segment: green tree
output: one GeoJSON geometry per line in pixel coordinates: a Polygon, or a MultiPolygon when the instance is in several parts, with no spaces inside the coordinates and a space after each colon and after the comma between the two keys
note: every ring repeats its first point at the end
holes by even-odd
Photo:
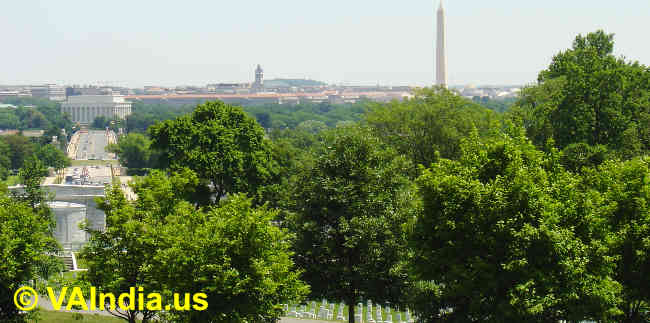
{"type": "Polygon", "coordinates": [[[324,122],[320,121],[312,120],[308,120],[300,123],[296,128],[297,130],[304,131],[312,133],[318,133],[324,131],[328,129],[327,125],[324,122]]]}
{"type": "Polygon", "coordinates": [[[14,304],[13,297],[15,291],[22,286],[27,284],[29,280],[36,277],[37,268],[35,264],[40,263],[45,252],[52,251],[52,247],[56,243],[49,233],[48,223],[43,221],[32,209],[28,204],[16,200],[9,197],[5,186],[0,191],[0,322],[22,322],[24,318],[14,304]]]}
{"type": "Polygon", "coordinates": [[[151,149],[151,140],[146,135],[138,133],[132,133],[120,137],[117,144],[109,144],[106,148],[107,151],[116,153],[120,163],[126,167],[133,169],[155,168],[157,163],[158,154],[151,149]]]}
{"type": "Polygon", "coordinates": [[[472,101],[485,107],[496,112],[502,113],[507,112],[510,108],[518,99],[514,97],[504,98],[505,99],[498,98],[492,99],[488,96],[480,97],[476,96],[472,98],[472,101]]]}
{"type": "Polygon", "coordinates": [[[28,138],[21,135],[10,135],[0,138],[10,147],[10,152],[11,168],[16,170],[22,168],[25,159],[33,154],[34,150],[34,145],[30,142],[28,138]]]}
{"type": "Polygon", "coordinates": [[[44,164],[34,155],[25,160],[24,166],[19,171],[20,182],[23,186],[23,192],[14,195],[20,200],[25,202],[30,205],[36,214],[40,216],[43,221],[49,225],[51,233],[55,227],[53,213],[47,204],[51,199],[47,192],[40,186],[47,174],[47,170],[44,164]]]}
{"type": "Polygon", "coordinates": [[[376,104],[366,116],[366,121],[375,131],[376,135],[412,160],[414,164],[428,166],[435,161],[436,151],[444,158],[457,158],[461,155],[460,144],[461,139],[467,136],[476,127],[481,135],[489,135],[499,128],[498,118],[495,113],[476,104],[444,88],[426,88],[415,92],[415,98],[399,102],[395,101],[387,104],[376,104]]]}
{"type": "Polygon", "coordinates": [[[9,172],[12,168],[11,160],[10,158],[12,153],[10,149],[10,146],[1,139],[0,140],[0,181],[3,181],[7,179],[9,175],[9,172]]]}
{"type": "MultiPolygon", "coordinates": [[[[274,213],[264,208],[253,209],[250,201],[241,195],[235,195],[208,210],[199,209],[185,200],[193,194],[199,178],[192,172],[185,170],[168,178],[163,172],[155,171],[133,184],[133,188],[138,197],[136,201],[127,201],[118,187],[111,188],[101,205],[107,216],[107,231],[92,231],[89,245],[83,250],[82,255],[88,262],[88,278],[94,285],[116,293],[127,291],[130,286],[143,286],[147,292],[161,292],[165,298],[162,304],[173,304],[171,292],[181,293],[180,305],[185,304],[183,293],[203,293],[207,295],[208,308],[203,311],[188,311],[173,308],[171,313],[175,322],[227,322],[240,321],[259,322],[263,318],[276,318],[279,313],[279,304],[300,300],[308,289],[298,279],[300,272],[295,270],[290,259],[288,233],[273,224],[274,213]]],[[[134,322],[136,312],[122,313],[121,318],[134,322]]],[[[141,312],[148,320],[153,313],[141,312]]]]}
{"type": "Polygon", "coordinates": [[[624,314],[617,318],[617,322],[646,322],[650,301],[650,279],[647,274],[650,270],[650,243],[647,239],[650,235],[650,161],[647,157],[624,162],[609,161],[597,168],[585,170],[584,181],[585,189],[592,189],[601,194],[604,201],[601,213],[608,226],[610,235],[608,240],[611,258],[616,260],[616,270],[613,274],[613,278],[624,286],[622,295],[623,301],[621,308],[624,314]]]}
{"type": "Polygon", "coordinates": [[[65,129],[69,134],[71,129],[72,124],[68,116],[62,114],[59,103],[47,100],[23,97],[18,98],[8,98],[3,100],[4,102],[18,106],[18,108],[4,111],[0,111],[0,128],[9,129],[25,129],[34,128],[47,129],[53,127],[60,129],[65,129]]]}
{"type": "Polygon", "coordinates": [[[53,137],[56,136],[58,143],[57,147],[61,149],[65,149],[67,142],[67,137],[63,134],[62,129],[55,126],[52,126],[47,129],[39,139],[39,143],[42,145],[53,144],[53,137]]]}
{"type": "Polygon", "coordinates": [[[92,128],[101,129],[105,129],[109,124],[110,120],[104,116],[100,116],[102,115],[95,117],[95,118],[92,123],[92,128]]]}
{"type": "Polygon", "coordinates": [[[265,184],[276,171],[271,155],[270,145],[261,127],[240,108],[231,106],[218,101],[198,105],[191,114],[163,122],[150,127],[153,148],[161,152],[162,165],[175,169],[187,167],[199,174],[205,182],[203,186],[208,189],[209,196],[198,197],[198,200],[205,204],[210,198],[218,200],[226,194],[242,192],[254,195],[259,187],[265,184]]]}
{"type": "Polygon", "coordinates": [[[402,264],[406,243],[405,233],[401,226],[407,221],[407,213],[410,209],[409,180],[404,176],[411,166],[409,162],[383,143],[366,128],[340,127],[327,134],[316,150],[313,160],[304,164],[304,168],[290,185],[294,190],[290,198],[292,202],[290,207],[294,214],[284,223],[296,234],[295,247],[295,262],[306,271],[303,277],[312,289],[311,297],[345,301],[349,306],[349,320],[354,323],[354,305],[363,298],[379,302],[389,301],[394,304],[400,302],[406,279],[402,264]]]}
{"type": "Polygon", "coordinates": [[[255,114],[255,117],[257,121],[263,128],[267,129],[271,127],[271,117],[269,113],[265,112],[259,112],[255,114]]]}
{"type": "Polygon", "coordinates": [[[560,161],[565,168],[574,172],[580,172],[583,167],[595,167],[601,164],[608,159],[609,152],[604,145],[593,146],[583,143],[577,143],[575,144],[570,144],[562,150],[560,161]]]}
{"type": "Polygon", "coordinates": [[[60,170],[71,165],[71,162],[64,152],[59,149],[51,144],[46,144],[37,148],[35,155],[46,167],[52,167],[57,170],[60,170]]]}
{"type": "Polygon", "coordinates": [[[650,126],[650,69],[636,62],[627,62],[622,58],[617,58],[612,54],[614,46],[613,36],[600,30],[596,32],[577,36],[571,49],[558,53],[553,59],[549,67],[540,73],[538,78],[539,84],[528,88],[523,91],[515,113],[522,117],[530,138],[540,147],[544,146],[549,138],[554,139],[558,148],[562,149],[573,143],[585,143],[593,146],[604,145],[626,158],[639,154],[641,150],[650,149],[650,138],[647,130],[650,126]]]}
{"type": "Polygon", "coordinates": [[[18,128],[20,124],[20,120],[16,114],[14,110],[4,109],[0,111],[0,129],[18,129],[18,128]]]}
{"type": "Polygon", "coordinates": [[[192,293],[203,292],[207,294],[208,309],[204,311],[178,311],[174,313],[179,322],[261,322],[279,318],[282,312],[280,304],[300,302],[309,289],[299,280],[300,271],[295,269],[290,257],[289,234],[271,223],[277,215],[264,208],[254,209],[251,201],[241,194],[236,194],[206,212],[196,212],[190,216],[184,212],[170,216],[167,220],[175,225],[160,226],[155,234],[161,241],[161,251],[155,256],[153,269],[157,270],[157,276],[165,277],[165,289],[192,293]]]}
{"type": "MultiPolygon", "coordinates": [[[[142,238],[146,230],[146,218],[149,214],[143,209],[137,209],[135,205],[128,201],[118,186],[106,190],[106,195],[98,206],[106,215],[106,227],[105,231],[94,230],[88,227],[84,228],[90,235],[89,243],[85,246],[80,255],[86,262],[89,271],[82,278],[103,292],[118,295],[129,292],[130,287],[143,287],[147,293],[160,292],[160,286],[145,269],[156,250],[155,245],[151,241],[142,238]]],[[[109,313],[130,323],[135,323],[139,314],[142,323],[146,323],[154,316],[155,312],[135,307],[124,310],[119,308],[107,309],[109,313]]]]}
{"type": "Polygon", "coordinates": [[[611,319],[618,312],[617,305],[620,285],[611,278],[615,268],[606,248],[607,229],[602,220],[600,195],[580,189],[580,179],[560,166],[558,152],[541,153],[519,132],[487,144],[479,142],[477,133],[465,141],[461,158],[456,161],[441,159],[424,172],[417,182],[424,209],[418,214],[411,236],[415,279],[424,284],[427,303],[421,298],[414,304],[416,312],[424,321],[459,322],[481,321],[502,322],[549,322],[611,319]]]}

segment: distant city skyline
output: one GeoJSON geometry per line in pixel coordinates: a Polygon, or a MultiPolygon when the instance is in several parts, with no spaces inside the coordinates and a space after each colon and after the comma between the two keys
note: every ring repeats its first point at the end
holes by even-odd
{"type": "MultiPolygon", "coordinates": [[[[253,82],[255,68],[259,63],[264,69],[265,79],[284,78],[306,78],[334,84],[434,85],[435,28],[438,0],[396,2],[385,0],[372,0],[314,2],[293,0],[220,2],[194,1],[113,1],[109,4],[75,0],[61,2],[25,0],[3,2],[0,6],[0,27],[4,32],[3,47],[0,51],[0,84],[87,84],[138,87],[149,85],[171,86],[184,85],[202,85],[218,82],[253,82]]],[[[448,80],[450,86],[465,84],[528,84],[535,81],[538,72],[548,66],[553,55],[570,47],[575,36],[601,29],[615,34],[615,54],[650,66],[650,43],[642,41],[646,30],[650,30],[650,0],[632,0],[618,2],[609,0],[535,1],[496,0],[492,1],[448,1],[446,5],[448,80]]]]}

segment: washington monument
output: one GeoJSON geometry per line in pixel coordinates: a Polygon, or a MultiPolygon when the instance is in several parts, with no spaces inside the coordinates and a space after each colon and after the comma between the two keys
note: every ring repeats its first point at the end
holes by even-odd
{"type": "Polygon", "coordinates": [[[440,0],[440,4],[437,13],[437,33],[436,56],[436,85],[440,85],[447,88],[448,84],[447,75],[446,44],[445,14],[443,4],[443,0],[440,0]]]}

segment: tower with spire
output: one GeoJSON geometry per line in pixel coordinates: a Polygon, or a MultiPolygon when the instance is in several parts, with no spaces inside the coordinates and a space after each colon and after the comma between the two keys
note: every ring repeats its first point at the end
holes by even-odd
{"type": "Polygon", "coordinates": [[[437,13],[437,31],[436,54],[436,85],[442,86],[447,88],[448,84],[447,75],[446,43],[446,38],[445,13],[443,5],[443,0],[440,0],[440,4],[437,13]]]}
{"type": "Polygon", "coordinates": [[[256,69],[255,72],[255,81],[253,85],[254,88],[258,89],[262,89],[263,87],[263,70],[259,64],[258,64],[256,69]]]}

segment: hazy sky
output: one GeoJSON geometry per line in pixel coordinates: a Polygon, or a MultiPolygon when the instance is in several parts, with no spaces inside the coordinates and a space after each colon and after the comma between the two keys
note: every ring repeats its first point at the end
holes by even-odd
{"type": "MultiPolygon", "coordinates": [[[[334,83],[392,84],[429,85],[434,79],[435,12],[439,0],[292,0],[174,1],[116,0],[106,1],[84,0],[39,1],[27,0],[0,0],[0,84],[22,84],[51,82],[70,84],[101,84],[135,86],[152,85],[202,85],[212,82],[243,82],[252,80],[256,63],[263,65],[266,78],[284,77],[309,78],[334,83]]],[[[616,53],[650,66],[650,0],[446,0],[449,80],[451,84],[522,84],[534,81],[538,72],[549,64],[551,57],[559,51],[568,48],[576,35],[600,29],[616,34],[616,53]]]]}

